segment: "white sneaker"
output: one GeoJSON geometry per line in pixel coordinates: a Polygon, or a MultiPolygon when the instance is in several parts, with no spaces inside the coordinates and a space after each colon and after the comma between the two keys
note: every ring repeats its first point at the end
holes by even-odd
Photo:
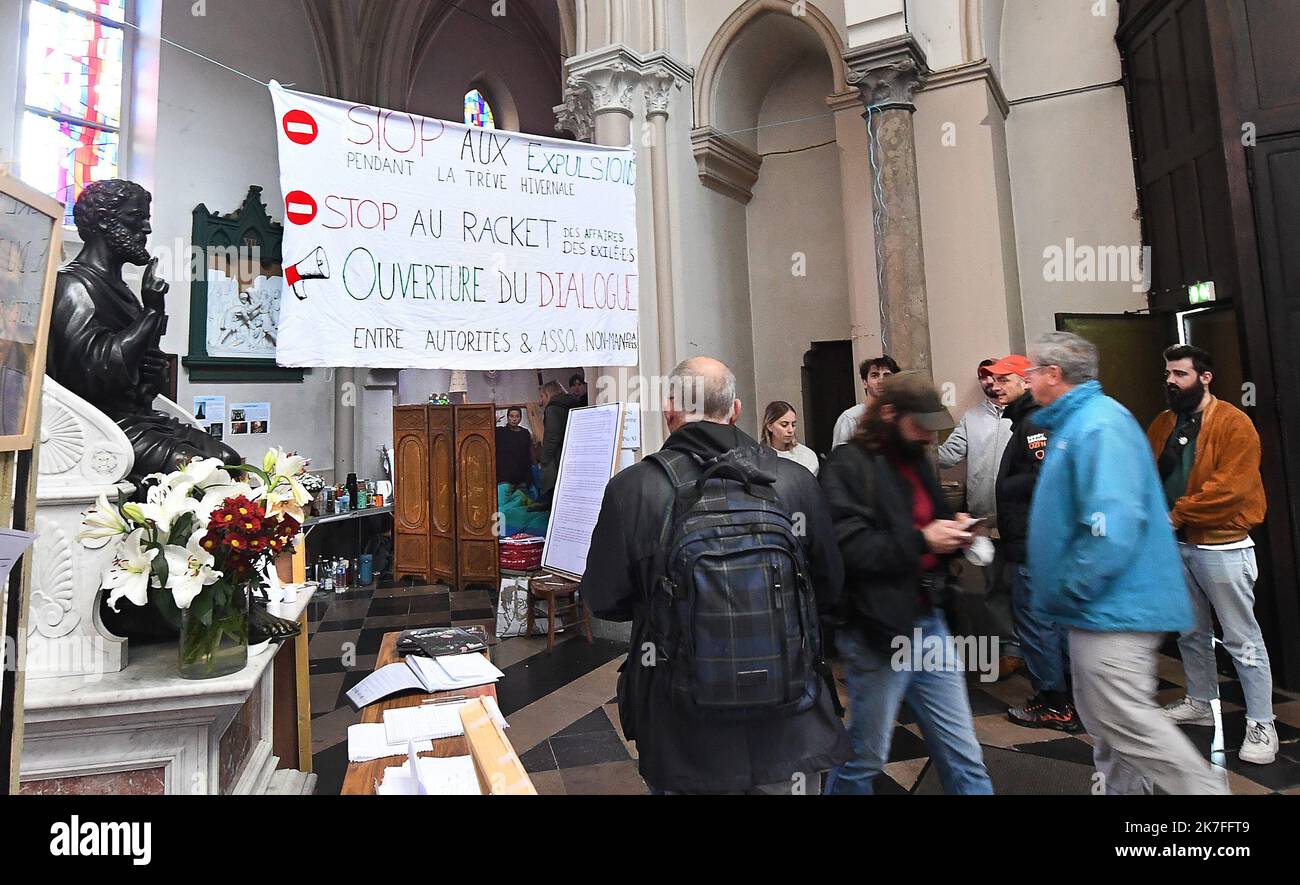
{"type": "Polygon", "coordinates": [[[1279,746],[1279,741],[1275,725],[1271,722],[1259,722],[1248,719],[1245,742],[1239,752],[1240,761],[1264,765],[1272,763],[1275,759],[1279,746]]]}
{"type": "Polygon", "coordinates": [[[1175,723],[1189,725],[1214,726],[1213,711],[1209,704],[1185,697],[1183,699],[1165,706],[1163,710],[1164,714],[1175,723]]]}

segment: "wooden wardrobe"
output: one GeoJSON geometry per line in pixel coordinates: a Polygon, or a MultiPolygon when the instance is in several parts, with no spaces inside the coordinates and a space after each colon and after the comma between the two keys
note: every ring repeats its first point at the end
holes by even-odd
{"type": "Polygon", "coordinates": [[[394,578],[419,577],[430,583],[441,581],[460,591],[472,584],[485,584],[495,590],[499,584],[498,549],[495,522],[497,507],[495,464],[495,406],[491,404],[409,405],[394,408],[394,578]]]}

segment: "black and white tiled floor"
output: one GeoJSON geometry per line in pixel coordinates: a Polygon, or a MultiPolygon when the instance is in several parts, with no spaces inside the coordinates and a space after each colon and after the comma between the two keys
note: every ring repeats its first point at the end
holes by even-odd
{"type": "MultiPolygon", "coordinates": [[[[541,794],[641,794],[648,791],[637,770],[635,745],[622,740],[615,700],[618,667],[627,651],[624,644],[598,639],[590,646],[569,634],[549,653],[544,638],[515,637],[493,644],[492,659],[507,674],[498,684],[498,701],[511,726],[508,735],[541,794]]],[[[346,767],[346,728],[360,718],[343,694],[373,670],[381,638],[388,631],[431,625],[482,624],[493,634],[494,602],[488,589],[455,593],[442,586],[419,586],[406,583],[318,596],[309,604],[313,747],[318,794],[338,793],[346,767]]],[[[997,793],[1090,793],[1093,773],[1090,737],[1027,729],[1007,721],[1005,709],[1031,695],[1029,682],[1020,674],[993,684],[972,680],[968,688],[977,732],[997,793]]],[[[1229,666],[1221,668],[1223,762],[1234,794],[1300,793],[1300,696],[1278,691],[1274,699],[1282,750],[1274,764],[1262,766],[1239,762],[1237,755],[1245,730],[1240,686],[1229,666]]],[[[942,792],[913,715],[904,707],[897,722],[890,760],[877,784],[878,792],[923,794],[942,792]]],[[[1161,655],[1158,700],[1164,704],[1182,696],[1183,672],[1176,657],[1161,655]]],[[[1214,728],[1183,726],[1184,732],[1209,759],[1216,732],[1214,728]]]]}

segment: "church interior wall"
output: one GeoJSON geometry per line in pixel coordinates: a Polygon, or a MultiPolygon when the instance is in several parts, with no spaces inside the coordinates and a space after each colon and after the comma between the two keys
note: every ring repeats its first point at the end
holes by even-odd
{"type": "Polygon", "coordinates": [[[854,47],[864,45],[905,33],[907,29],[907,13],[905,0],[844,0],[844,13],[847,26],[847,45],[854,47]]]}
{"type": "Polygon", "coordinates": [[[1026,338],[1054,329],[1057,312],[1109,313],[1146,307],[1146,296],[1132,279],[1067,282],[1046,279],[1044,251],[1050,247],[1065,250],[1070,239],[1078,248],[1137,247],[1142,243],[1124,92],[1119,84],[1120,62],[1114,38],[1119,13],[1113,0],[1107,0],[1103,15],[1093,15],[1094,4],[1063,5],[1043,0],[1005,5],[1000,38],[1002,82],[1012,107],[1006,126],[1026,338]],[[1085,91],[1031,101],[1022,101],[1067,90],[1085,91]]]}
{"type": "MultiPolygon", "coordinates": [[[[775,79],[757,117],[757,148],[765,159],[747,211],[749,272],[755,360],[756,413],[772,400],[786,400],[801,408],[801,357],[814,341],[847,338],[849,326],[848,291],[840,194],[841,185],[834,121],[823,99],[831,90],[831,74],[825,56],[803,55],[775,79]]],[[[762,414],[756,414],[752,425],[756,430],[762,414]]]]}
{"type": "Polygon", "coordinates": [[[962,18],[963,0],[907,0],[906,11],[908,29],[922,49],[931,70],[942,70],[966,62],[962,41],[964,25],[962,18]]]}
{"type": "Polygon", "coordinates": [[[465,14],[445,14],[427,44],[412,80],[407,111],[446,120],[462,120],[465,91],[480,84],[494,108],[508,101],[517,112],[517,127],[508,119],[497,124],[501,128],[513,128],[526,133],[556,136],[553,107],[562,101],[562,85],[558,35],[558,11],[554,1],[529,3],[528,7],[555,39],[554,46],[545,46],[525,27],[523,15],[498,16],[488,21],[465,14]]]}
{"type": "Polygon", "coordinates": [[[1005,149],[995,136],[1004,128],[1001,113],[982,78],[924,91],[916,95],[915,135],[922,216],[923,240],[934,379],[941,389],[950,382],[956,398],[954,410],[958,415],[984,397],[975,378],[975,366],[984,358],[999,358],[1023,345],[1023,334],[1008,319],[1020,322],[1020,297],[1011,219],[1002,215],[999,193],[1006,185],[1005,149]]]}

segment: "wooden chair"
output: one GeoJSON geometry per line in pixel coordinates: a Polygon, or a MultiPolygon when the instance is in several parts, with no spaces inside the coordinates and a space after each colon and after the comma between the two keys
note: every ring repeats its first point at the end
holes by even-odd
{"type": "MultiPolygon", "coordinates": [[[[548,652],[554,649],[557,622],[562,615],[576,614],[576,622],[582,626],[588,645],[593,643],[589,613],[578,592],[579,583],[553,574],[543,574],[532,577],[528,582],[528,595],[526,635],[533,636],[534,622],[534,602],[546,601],[548,621],[548,652]]],[[[564,626],[574,626],[573,621],[564,626]]]]}

